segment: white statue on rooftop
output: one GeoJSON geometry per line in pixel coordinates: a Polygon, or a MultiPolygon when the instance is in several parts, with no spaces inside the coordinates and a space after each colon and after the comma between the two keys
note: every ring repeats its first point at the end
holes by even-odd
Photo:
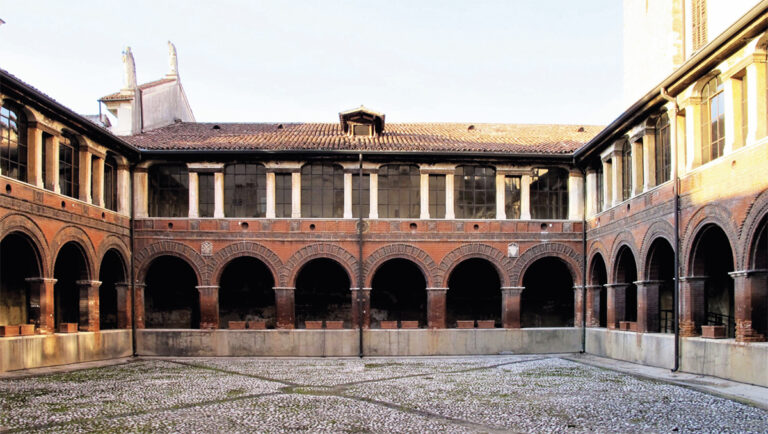
{"type": "Polygon", "coordinates": [[[169,60],[170,72],[166,75],[171,76],[178,76],[178,66],[177,53],[175,45],[170,41],[168,41],[169,55],[169,60]]]}
{"type": "Polygon", "coordinates": [[[135,63],[133,55],[129,46],[127,46],[123,52],[122,60],[124,64],[124,89],[131,90],[137,88],[136,70],[135,63]]]}

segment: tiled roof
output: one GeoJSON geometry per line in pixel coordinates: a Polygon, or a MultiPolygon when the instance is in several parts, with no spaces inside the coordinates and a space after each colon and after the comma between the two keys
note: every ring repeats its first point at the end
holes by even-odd
{"type": "Polygon", "coordinates": [[[602,126],[570,125],[437,123],[414,123],[388,124],[384,133],[376,137],[366,138],[352,137],[342,132],[339,123],[179,123],[124,138],[141,149],[164,150],[308,150],[393,151],[397,152],[420,151],[470,153],[481,152],[547,154],[567,154],[573,152],[601,131],[602,126]]]}
{"type": "MultiPolygon", "coordinates": [[[[167,83],[176,81],[176,78],[164,78],[162,79],[138,85],[138,90],[144,90],[167,83]]],[[[99,100],[104,101],[117,100],[130,99],[130,96],[117,92],[103,97],[99,100]]]]}

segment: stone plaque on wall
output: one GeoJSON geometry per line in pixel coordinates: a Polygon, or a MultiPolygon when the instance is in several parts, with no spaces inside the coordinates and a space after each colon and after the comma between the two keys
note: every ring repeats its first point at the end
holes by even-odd
{"type": "Polygon", "coordinates": [[[201,243],[201,255],[206,256],[210,256],[212,255],[213,245],[210,241],[205,241],[201,243]]]}
{"type": "Polygon", "coordinates": [[[519,245],[516,243],[509,243],[508,246],[507,252],[507,256],[511,258],[517,258],[519,254],[519,245]]]}

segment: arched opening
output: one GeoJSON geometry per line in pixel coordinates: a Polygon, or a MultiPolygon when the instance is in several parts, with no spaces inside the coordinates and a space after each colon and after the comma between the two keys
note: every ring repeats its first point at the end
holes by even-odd
{"type": "Polygon", "coordinates": [[[59,250],[54,269],[54,276],[57,280],[54,287],[54,297],[55,311],[54,316],[57,329],[60,323],[80,323],[80,289],[77,281],[88,280],[88,268],[84,253],[81,247],[76,242],[68,242],[59,250]]]}
{"type": "Polygon", "coordinates": [[[533,263],[526,271],[523,278],[524,289],[521,296],[521,327],[566,327],[573,326],[574,320],[574,308],[573,279],[567,265],[558,258],[549,257],[540,259],[533,263]]]}
{"type": "Polygon", "coordinates": [[[622,297],[617,295],[617,305],[614,307],[622,312],[617,312],[617,318],[623,318],[624,321],[637,322],[637,288],[634,282],[637,282],[637,269],[634,257],[630,248],[624,246],[619,249],[616,262],[616,279],[615,283],[625,285],[623,289],[616,288],[617,292],[623,290],[625,295],[623,296],[624,306],[623,311],[619,304],[622,297]]]}
{"type": "Polygon", "coordinates": [[[270,270],[262,261],[252,257],[239,257],[228,263],[222,272],[219,284],[219,306],[220,328],[227,328],[229,321],[247,321],[262,320],[272,329],[275,325],[275,308],[274,279],[270,270]]]}
{"type": "Polygon", "coordinates": [[[344,268],[334,260],[325,258],[318,258],[310,261],[301,268],[296,279],[295,302],[295,312],[298,329],[305,326],[306,321],[317,321],[324,320],[343,321],[345,329],[351,327],[351,302],[350,279],[344,268]]]}
{"type": "Polygon", "coordinates": [[[607,291],[605,286],[607,282],[607,272],[604,260],[601,254],[596,254],[593,259],[592,265],[590,269],[590,285],[594,287],[600,287],[597,289],[592,289],[593,295],[597,295],[598,299],[597,301],[589,299],[590,295],[588,294],[588,306],[597,310],[597,314],[592,320],[592,326],[596,325],[600,327],[607,327],[607,291]]]}
{"type": "Polygon", "coordinates": [[[11,233],[0,241],[0,325],[8,325],[25,324],[39,320],[39,300],[34,300],[33,294],[30,294],[29,286],[25,279],[41,276],[39,265],[39,256],[33,244],[26,236],[19,233],[11,233]],[[36,308],[38,312],[32,312],[36,308]]]}
{"type": "Polygon", "coordinates": [[[648,280],[660,282],[658,306],[659,306],[659,331],[663,333],[674,333],[674,307],[673,303],[674,285],[674,251],[670,243],[666,240],[662,238],[658,238],[651,245],[647,260],[647,272],[648,280]]]}
{"type": "MultiPolygon", "coordinates": [[[[751,279],[755,279],[754,288],[750,290],[750,295],[753,299],[751,308],[752,328],[757,332],[764,336],[768,335],[768,288],[766,288],[768,281],[763,273],[762,278],[759,274],[751,279]]],[[[768,270],[768,214],[762,220],[756,232],[750,254],[750,265],[752,270],[768,270]]]]}
{"type": "Polygon", "coordinates": [[[199,328],[200,321],[199,296],[196,287],[198,283],[194,270],[185,260],[172,256],[161,256],[153,260],[147,271],[145,282],[145,327],[150,328],[199,328]]]}
{"type": "Polygon", "coordinates": [[[99,279],[102,283],[99,290],[100,329],[116,329],[118,323],[117,318],[118,312],[117,293],[115,284],[121,282],[125,281],[125,270],[123,258],[118,251],[114,249],[110,249],[104,256],[100,268],[99,279]]]}
{"type": "Polygon", "coordinates": [[[454,268],[449,277],[446,304],[446,323],[448,327],[455,327],[458,320],[493,320],[496,327],[501,327],[501,285],[498,271],[489,261],[479,258],[471,258],[460,263],[454,268]]]}
{"type": "Polygon", "coordinates": [[[733,281],[728,273],[734,271],[734,264],[731,246],[727,236],[723,230],[714,224],[704,226],[694,241],[693,256],[693,266],[694,276],[706,276],[704,291],[705,325],[726,325],[726,332],[728,337],[734,337],[735,333],[734,308],[734,296],[733,281]]]}
{"type": "Polygon", "coordinates": [[[376,328],[380,326],[381,321],[418,321],[420,325],[426,325],[427,319],[427,306],[426,281],[422,272],[416,264],[409,260],[396,258],[389,260],[380,265],[375,272],[372,280],[371,303],[371,315],[372,327],[376,328]]]}

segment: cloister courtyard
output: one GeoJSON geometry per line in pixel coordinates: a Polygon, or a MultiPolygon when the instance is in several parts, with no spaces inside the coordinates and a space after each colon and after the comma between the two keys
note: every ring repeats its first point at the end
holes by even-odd
{"type": "Polygon", "coordinates": [[[678,385],[597,367],[566,355],[503,355],[478,357],[380,358],[304,358],[300,359],[250,358],[142,358],[86,369],[53,370],[32,375],[23,374],[0,376],[0,432],[419,432],[763,432],[768,431],[768,411],[752,406],[678,385]]]}

